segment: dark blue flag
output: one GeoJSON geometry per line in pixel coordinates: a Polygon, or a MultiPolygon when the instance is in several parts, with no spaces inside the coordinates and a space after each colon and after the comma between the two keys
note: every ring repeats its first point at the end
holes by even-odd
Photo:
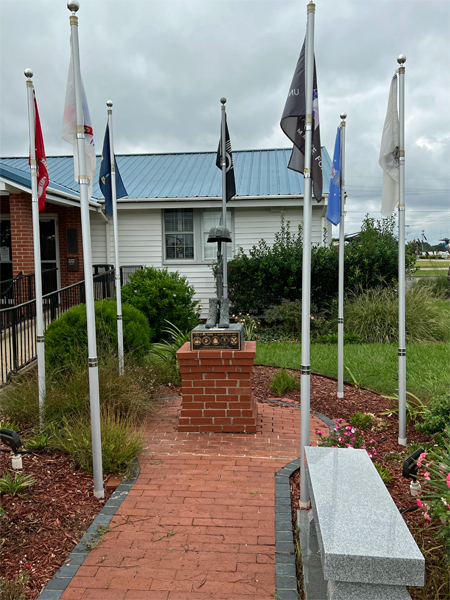
{"type": "Polygon", "coordinates": [[[341,147],[340,128],[338,127],[337,131],[331,175],[327,209],[327,220],[336,225],[340,224],[341,201],[341,147]]]}
{"type": "MultiPolygon", "coordinates": [[[[99,185],[105,200],[105,211],[111,216],[113,211],[112,202],[111,169],[109,133],[109,127],[107,123],[105,134],[99,177],[99,185]]],[[[115,169],[116,193],[116,198],[121,198],[128,195],[119,172],[116,159],[114,159],[115,169]]]]}

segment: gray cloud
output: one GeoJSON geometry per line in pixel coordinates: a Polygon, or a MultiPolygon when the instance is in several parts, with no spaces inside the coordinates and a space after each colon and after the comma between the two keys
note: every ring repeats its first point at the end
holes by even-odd
{"type": "MultiPolygon", "coordinates": [[[[231,141],[234,149],[290,146],[278,125],[306,29],[306,3],[290,0],[80,0],[79,29],[82,72],[99,152],[106,122],[106,99],[114,101],[115,148],[117,153],[215,150],[219,135],[221,96],[226,96],[231,141]]],[[[400,53],[406,53],[406,161],[407,217],[409,240],[424,229],[430,242],[449,234],[450,94],[450,3],[446,0],[316,0],[315,47],[318,76],[322,142],[331,155],[341,110],[347,112],[346,178],[348,195],[346,230],[356,232],[366,211],[379,218],[382,173],[378,158],[390,82],[400,53]]],[[[32,67],[47,154],[69,154],[72,148],[60,138],[69,56],[69,13],[64,0],[0,0],[0,150],[2,157],[28,154],[28,131],[24,69],[32,67]]]]}

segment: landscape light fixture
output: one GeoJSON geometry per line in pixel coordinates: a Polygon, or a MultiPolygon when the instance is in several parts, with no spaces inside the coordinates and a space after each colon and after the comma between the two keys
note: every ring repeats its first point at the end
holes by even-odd
{"type": "Polygon", "coordinates": [[[22,469],[22,459],[19,453],[19,450],[22,445],[20,438],[16,432],[10,429],[2,428],[0,431],[0,439],[3,444],[11,448],[12,455],[12,469],[22,469]]]}
{"type": "Polygon", "coordinates": [[[425,452],[424,448],[419,448],[404,461],[402,471],[402,476],[408,479],[412,480],[410,484],[410,491],[412,496],[417,496],[421,489],[421,485],[416,479],[419,467],[417,461],[421,454],[425,452]]]}

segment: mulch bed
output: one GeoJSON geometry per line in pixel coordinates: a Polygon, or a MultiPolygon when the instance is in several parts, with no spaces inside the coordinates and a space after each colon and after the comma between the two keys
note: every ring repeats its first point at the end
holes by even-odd
{"type": "MultiPolygon", "coordinates": [[[[29,565],[30,580],[25,591],[27,599],[35,599],[65,560],[103,506],[111,492],[106,492],[106,498],[101,500],[93,497],[93,478],[74,468],[70,456],[65,455],[23,454],[23,471],[34,476],[36,482],[22,497],[3,495],[1,504],[6,512],[6,519],[2,520],[1,547],[2,577],[12,579],[29,565]]],[[[379,416],[391,406],[389,401],[369,391],[345,385],[343,399],[336,399],[337,381],[313,374],[311,380],[311,411],[323,414],[332,419],[341,418],[348,422],[354,412],[369,412],[379,416]]],[[[409,482],[401,477],[401,461],[384,458],[391,452],[405,454],[405,449],[397,444],[398,430],[398,418],[394,415],[385,418],[389,424],[386,431],[373,433],[373,439],[380,442],[378,462],[390,468],[395,477],[386,485],[399,509],[410,506],[413,502],[409,493],[409,482]]],[[[252,383],[254,396],[258,402],[266,402],[275,395],[270,390],[270,382],[276,369],[272,367],[254,366],[252,383]]],[[[298,475],[292,479],[293,519],[298,507],[299,484],[298,475]]],[[[414,440],[424,442],[430,439],[409,425],[407,431],[408,441],[414,440]]],[[[0,452],[0,470],[11,469],[11,459],[7,453],[0,452]]],[[[283,401],[300,405],[300,395],[298,391],[284,394],[283,401]]],[[[181,395],[181,387],[172,386],[162,389],[162,397],[181,395]]],[[[405,515],[408,524],[419,523],[424,519],[417,512],[405,515]]],[[[299,377],[299,371],[289,370],[293,374],[299,377]]]]}

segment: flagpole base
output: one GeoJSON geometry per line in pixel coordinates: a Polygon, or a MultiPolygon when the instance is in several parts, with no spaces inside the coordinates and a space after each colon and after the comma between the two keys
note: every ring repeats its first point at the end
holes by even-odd
{"type": "Polygon", "coordinates": [[[399,436],[398,440],[398,444],[401,445],[406,446],[407,444],[407,439],[405,438],[400,438],[399,436]]]}
{"type": "Polygon", "coordinates": [[[337,398],[341,399],[344,398],[344,393],[342,392],[337,392],[337,398]]]}
{"type": "Polygon", "coordinates": [[[302,509],[310,509],[311,507],[311,502],[309,501],[305,502],[299,501],[299,508],[302,509]]]}

